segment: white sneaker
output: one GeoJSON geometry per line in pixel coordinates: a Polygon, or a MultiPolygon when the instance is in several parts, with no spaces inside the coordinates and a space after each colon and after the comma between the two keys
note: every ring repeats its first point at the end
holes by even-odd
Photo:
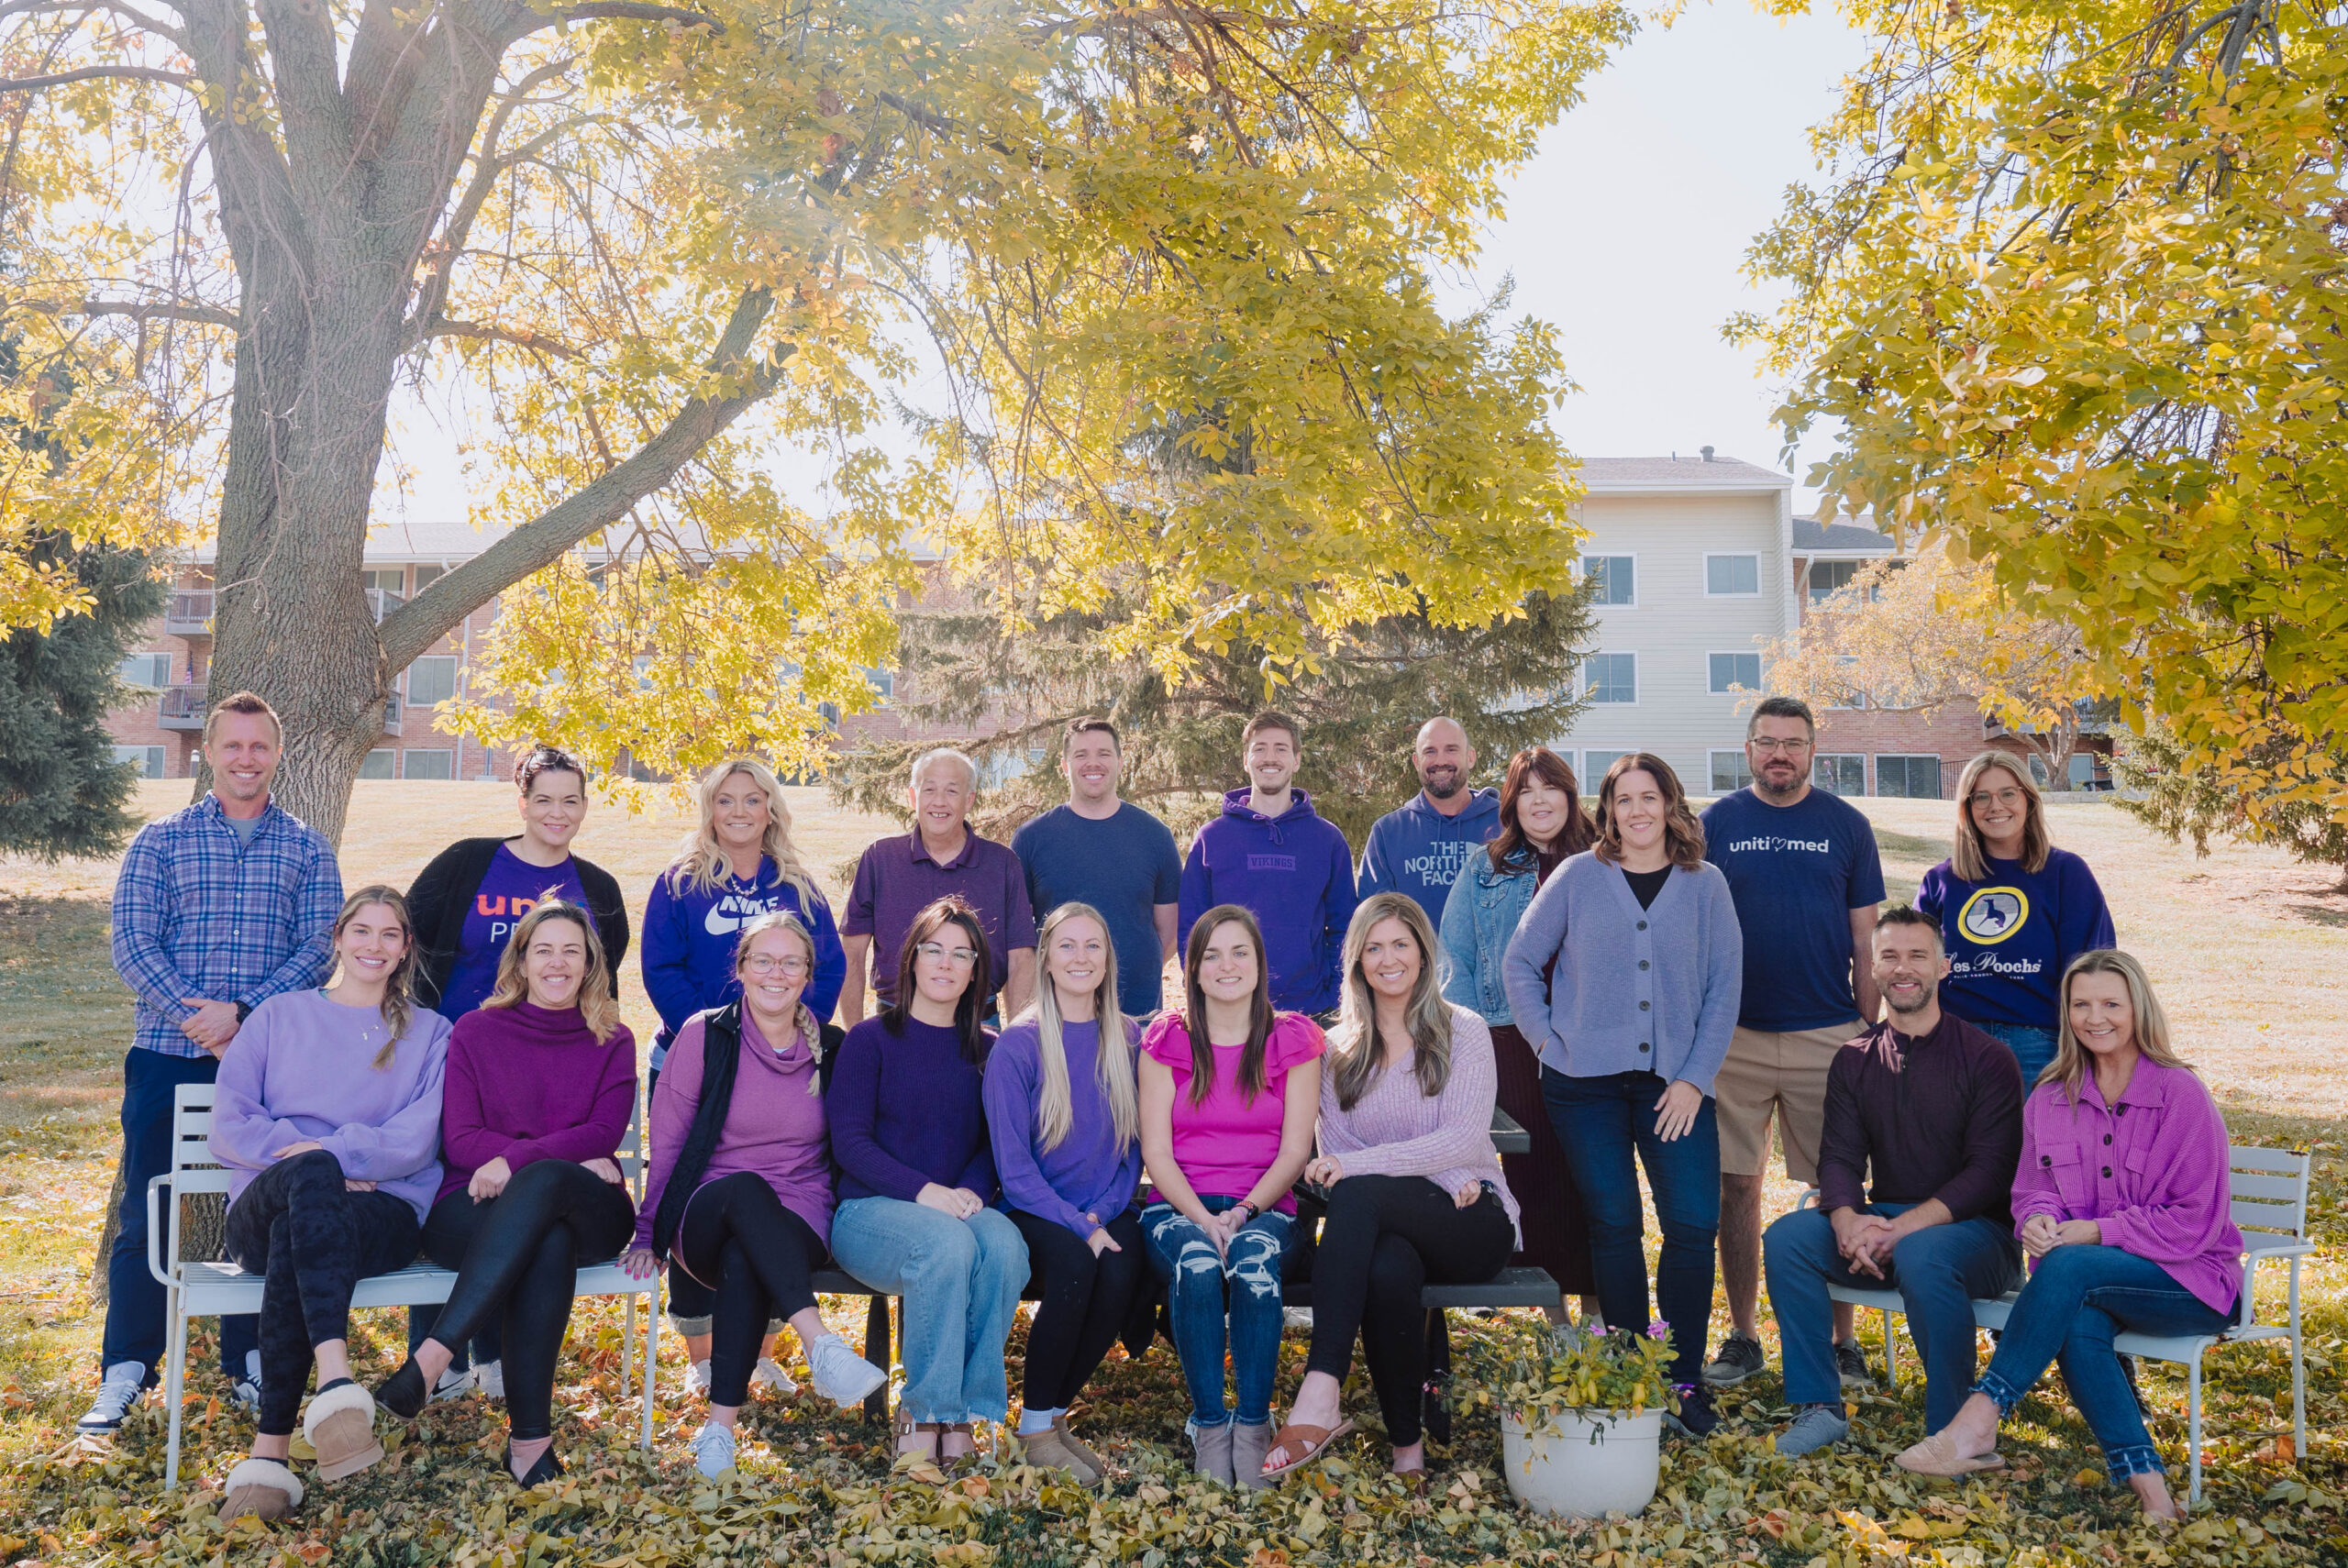
{"type": "Polygon", "coordinates": [[[236,1403],[249,1415],[258,1416],[261,1389],[261,1370],[260,1353],[257,1349],[247,1352],[246,1365],[243,1373],[232,1380],[232,1396],[236,1403]]]}
{"type": "Polygon", "coordinates": [[[766,1388],[781,1397],[788,1397],[798,1393],[798,1386],[779,1363],[770,1357],[761,1357],[759,1362],[750,1380],[752,1389],[766,1388]]]}
{"type": "Polygon", "coordinates": [[[501,1361],[489,1361],[475,1364],[473,1371],[475,1387],[485,1397],[503,1400],[505,1395],[501,1361]]]}
{"type": "Polygon", "coordinates": [[[855,1353],[836,1334],[825,1333],[805,1347],[814,1390],[820,1397],[832,1400],[843,1409],[853,1409],[887,1383],[888,1374],[855,1353]]]}
{"type": "Polygon", "coordinates": [[[105,1367],[94,1402],[77,1422],[77,1429],[83,1433],[111,1433],[119,1430],[128,1410],[141,1399],[147,1369],[143,1363],[123,1362],[105,1367]]]}
{"type": "Polygon", "coordinates": [[[734,1430],[711,1422],[703,1425],[694,1436],[693,1442],[696,1468],[703,1476],[714,1479],[736,1467],[737,1437],[734,1430]]]}
{"type": "Polygon", "coordinates": [[[707,1358],[692,1362],[685,1379],[686,1393],[692,1396],[705,1397],[711,1386],[711,1362],[707,1358]]]}
{"type": "Polygon", "coordinates": [[[461,1370],[452,1367],[444,1371],[430,1394],[431,1402],[444,1402],[460,1398],[471,1392],[474,1386],[474,1375],[471,1367],[461,1370]]]}
{"type": "Polygon", "coordinates": [[[1313,1327],[1312,1309],[1309,1308],[1282,1307],[1283,1331],[1310,1334],[1313,1327]]]}

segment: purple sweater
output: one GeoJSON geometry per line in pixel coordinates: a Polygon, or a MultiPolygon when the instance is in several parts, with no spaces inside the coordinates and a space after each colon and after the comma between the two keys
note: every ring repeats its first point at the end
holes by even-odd
{"type": "MultiPolygon", "coordinates": [[[[1036,1124],[1041,1067],[1039,1027],[1032,1021],[1011,1024],[997,1040],[983,1071],[983,1099],[991,1147],[1010,1206],[1059,1224],[1083,1237],[1132,1205],[1139,1181],[1141,1158],[1137,1138],[1118,1142],[1111,1114],[1097,1078],[1099,1023],[1063,1021],[1061,1035],[1070,1090],[1070,1124],[1061,1141],[1049,1151],[1041,1147],[1036,1124]]],[[[1130,1021],[1126,1025],[1128,1056],[1140,1026],[1130,1021]]]]}
{"type": "Polygon", "coordinates": [[[479,1009],[459,1020],[449,1038],[442,1122],[443,1151],[448,1171],[438,1196],[465,1190],[475,1170],[502,1156],[514,1171],[544,1158],[580,1162],[614,1156],[627,1130],[637,1091],[635,1042],[625,1024],[599,1043],[575,1008],[549,1010],[524,1002],[506,1008],[479,1009]]]}
{"type": "MultiPolygon", "coordinates": [[[[739,1061],[727,1115],[700,1186],[731,1175],[751,1173],[769,1184],[784,1208],[805,1221],[827,1245],[833,1191],[824,1099],[816,1089],[817,1065],[808,1042],[795,1038],[787,1051],[776,1052],[747,1007],[740,1011],[739,1061]]],[[[649,1248],[663,1192],[690,1132],[702,1096],[707,1013],[696,1013],[678,1031],[653,1095],[649,1114],[653,1154],[633,1245],[649,1248]]]]}
{"type": "Polygon", "coordinates": [[[901,1032],[892,1032],[883,1018],[876,1017],[851,1028],[838,1050],[825,1102],[835,1159],[839,1168],[838,1201],[880,1196],[912,1202],[927,1183],[969,1189],[991,1204],[999,1187],[981,1098],[981,1066],[963,1061],[956,1031],[904,1018],[901,1032]]]}
{"type": "Polygon", "coordinates": [[[1502,1174],[1490,1132],[1497,1096],[1497,1064],[1490,1031],[1479,1013],[1449,1003],[1453,1030],[1451,1068],[1441,1094],[1426,1097],[1409,1066],[1380,1070],[1350,1110],[1341,1109],[1337,1091],[1338,1056],[1334,1049],[1324,1063],[1318,1136],[1320,1154],[1337,1159],[1345,1175],[1421,1176],[1451,1193],[1471,1179],[1491,1181],[1513,1226],[1519,1225],[1520,1210],[1502,1174]]]}
{"type": "Polygon", "coordinates": [[[442,1178],[438,1162],[443,1074],[450,1027],[438,1013],[417,1009],[386,1067],[372,1065],[390,1032],[377,1009],[343,1006],[312,988],[271,997],[256,1008],[236,1033],[218,1067],[210,1148],[215,1158],[231,1169],[231,1203],[286,1145],[314,1141],[340,1163],[346,1178],[371,1181],[426,1215],[442,1178]]]}
{"type": "Polygon", "coordinates": [[[2103,1242],[2156,1264],[2211,1309],[2224,1312],[2236,1302],[2242,1281],[2242,1236],[2231,1219],[2230,1142],[2221,1113],[2196,1074],[2141,1058],[2116,1107],[2107,1107],[2089,1069],[2075,1106],[2060,1083],[2041,1084],[2024,1105],[2021,1160],[2014,1183],[2012,1210],[2017,1231],[2033,1215],[2097,1220],[2103,1242]]]}

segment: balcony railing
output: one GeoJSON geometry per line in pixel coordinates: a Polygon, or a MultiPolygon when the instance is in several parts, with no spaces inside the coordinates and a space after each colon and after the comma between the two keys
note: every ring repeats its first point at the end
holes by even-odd
{"type": "Polygon", "coordinates": [[[404,595],[392,591],[372,588],[364,590],[373,620],[379,624],[386,614],[397,610],[404,603],[404,595]]]}
{"type": "Polygon", "coordinates": [[[170,597],[165,614],[165,630],[170,635],[184,636],[209,636],[212,632],[215,595],[214,591],[178,591],[170,597]]]}
{"type": "Polygon", "coordinates": [[[206,710],[206,687],[202,684],[183,684],[167,688],[161,695],[157,720],[161,728],[177,731],[197,731],[202,729],[206,710]]]}
{"type": "Polygon", "coordinates": [[[402,727],[403,707],[402,699],[395,693],[387,698],[384,710],[383,725],[384,734],[400,734],[402,727]]]}

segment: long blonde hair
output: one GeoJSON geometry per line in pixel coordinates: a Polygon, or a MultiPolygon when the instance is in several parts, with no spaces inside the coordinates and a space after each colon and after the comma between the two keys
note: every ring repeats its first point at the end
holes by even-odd
{"type": "Polygon", "coordinates": [[[2168,1021],[2141,962],[2132,955],[2115,949],[2098,949],[2080,954],[2066,967],[2059,987],[2057,1051],[2036,1082],[2061,1084],[2069,1101],[2077,1106],[2085,1079],[2094,1071],[2091,1055],[2072,1032],[2069,1010],[2073,983],[2082,974],[2110,974],[2121,977],[2127,988],[2134,1018],[2132,1029],[2134,1043],[2143,1058],[2166,1067],[2195,1070],[2175,1054],[2168,1021]]]}
{"type": "Polygon", "coordinates": [[[665,874],[673,893],[688,888],[705,895],[716,888],[728,867],[714,829],[715,799],[725,780],[737,774],[747,776],[764,795],[770,818],[761,839],[761,854],[774,862],[781,877],[798,893],[802,909],[812,911],[819,898],[814,882],[797,856],[792,840],[792,820],[775,774],[761,759],[745,754],[723,760],[704,772],[697,785],[698,825],[681,843],[678,856],[665,874]]]}
{"type": "Polygon", "coordinates": [[[1377,1033],[1376,999],[1366,974],[1363,956],[1372,928],[1389,919],[1402,922],[1421,950],[1422,969],[1405,1008],[1405,1021],[1413,1046],[1413,1070],[1423,1094],[1431,1098],[1443,1092],[1451,1069],[1452,1021],[1450,1004],[1442,997],[1437,975],[1438,955],[1433,924],[1417,901],[1404,893],[1389,891],[1374,893],[1357,907],[1343,944],[1341,964],[1344,989],[1339,1020],[1330,1037],[1329,1053],[1336,1060],[1333,1080],[1341,1110],[1351,1110],[1381,1071],[1383,1054],[1377,1033]]]}
{"type": "Polygon", "coordinates": [[[1119,1147],[1129,1146],[1137,1136],[1138,1116],[1135,1070],[1125,1019],[1118,1004],[1115,955],[1105,920],[1095,908],[1080,901],[1057,905],[1039,928],[1036,945],[1041,973],[1034,999],[1024,1017],[1032,1018],[1037,1028],[1040,1074],[1036,1121],[1038,1148],[1048,1152],[1065,1140],[1073,1123],[1072,1094],[1055,978],[1047,967],[1054,933],[1073,919],[1091,919],[1101,931],[1104,950],[1101,976],[1094,996],[1099,1038],[1094,1078],[1108,1110],[1119,1147]]]}
{"type": "Polygon", "coordinates": [[[407,1033],[415,1014],[414,981],[420,955],[409,907],[403,893],[391,886],[377,884],[360,889],[346,899],[330,930],[330,950],[338,944],[341,934],[361,909],[377,904],[387,908],[400,925],[405,944],[402,955],[387,977],[379,1012],[391,1033],[370,1065],[376,1070],[388,1070],[394,1059],[397,1043],[407,1033]]]}
{"type": "MultiPolygon", "coordinates": [[[[802,945],[808,967],[794,1023],[812,1058],[820,1061],[822,1050],[819,1022],[805,999],[804,984],[813,984],[815,949],[811,929],[797,914],[787,911],[770,911],[748,920],[737,932],[732,971],[740,984],[753,939],[766,932],[779,930],[787,933],[802,945]]],[[[811,1097],[821,1096],[820,1073],[810,1073],[807,1092],[811,1097]]],[[[742,1012],[749,1013],[745,984],[742,1012]]]]}
{"type": "Polygon", "coordinates": [[[516,923],[502,954],[493,991],[481,1006],[487,1009],[515,1007],[527,999],[527,983],[523,972],[523,960],[537,928],[551,921],[567,921],[581,928],[588,958],[588,973],[579,986],[576,1003],[583,1022],[599,1043],[609,1040],[624,1022],[614,995],[610,968],[589,911],[551,895],[541,900],[516,923]]]}
{"type": "Polygon", "coordinates": [[[1985,772],[2001,767],[2016,779],[2025,801],[2021,866],[2024,871],[2034,874],[2043,870],[2051,854],[2051,838],[2047,825],[2042,791],[2022,758],[2000,750],[1989,749],[1974,756],[1963,767],[1956,790],[1957,820],[1951,856],[1951,868],[1962,881],[1979,883],[1991,877],[1986,847],[1973,815],[1971,797],[1985,772]]]}

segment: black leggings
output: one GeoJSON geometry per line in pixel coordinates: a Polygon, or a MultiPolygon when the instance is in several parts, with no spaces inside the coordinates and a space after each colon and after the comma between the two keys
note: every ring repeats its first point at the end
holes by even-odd
{"type": "Polygon", "coordinates": [[[258,1431],[265,1436],[291,1435],[316,1344],[346,1338],[352,1290],[359,1278],[403,1268],[416,1258],[419,1226],[408,1201],[379,1191],[349,1191],[337,1156],[316,1149],[268,1166],[240,1193],[225,1218],[227,1255],[245,1271],[265,1276],[265,1293],[258,1324],[263,1375],[258,1431]]]}
{"type": "Polygon", "coordinates": [[[1464,1210],[1433,1181],[1422,1176],[1359,1176],[1340,1179],[1332,1191],[1312,1267],[1313,1327],[1306,1370],[1328,1373],[1342,1384],[1350,1370],[1354,1340],[1358,1331],[1390,1440],[1398,1448],[1420,1442],[1427,1329],[1421,1291],[1425,1283],[1471,1283],[1490,1279],[1506,1264],[1515,1247],[1512,1226],[1496,1194],[1488,1191],[1464,1210]]]}
{"type": "Polygon", "coordinates": [[[634,1232],[635,1216],[627,1190],[570,1161],[541,1160],[515,1171],[498,1198],[477,1204],[462,1189],[449,1194],[435,1205],[423,1229],[423,1249],[434,1263],[459,1275],[430,1337],[453,1349],[466,1343],[493,1316],[503,1312],[503,1366],[510,1433],[520,1441],[549,1437],[555,1369],[572,1307],[578,1265],[604,1262],[616,1255],[634,1232]]]}
{"type": "Polygon", "coordinates": [[[787,1318],[815,1305],[811,1275],[827,1253],[822,1240],[805,1220],[783,1207],[770,1185],[755,1174],[743,1171],[705,1183],[692,1194],[678,1227],[675,1256],[688,1273],[671,1278],[693,1277],[713,1295],[710,1404],[735,1407],[744,1404],[768,1323],[773,1317],[787,1318]]]}
{"type": "Polygon", "coordinates": [[[1138,1216],[1130,1208],[1105,1223],[1119,1250],[1105,1250],[1096,1258],[1086,1240],[1061,1223],[1013,1209],[1008,1215],[1026,1241],[1040,1302],[1030,1327],[1024,1368],[1022,1404],[1028,1409],[1060,1409],[1071,1405],[1120,1335],[1137,1289],[1150,1266],[1138,1216]]]}

